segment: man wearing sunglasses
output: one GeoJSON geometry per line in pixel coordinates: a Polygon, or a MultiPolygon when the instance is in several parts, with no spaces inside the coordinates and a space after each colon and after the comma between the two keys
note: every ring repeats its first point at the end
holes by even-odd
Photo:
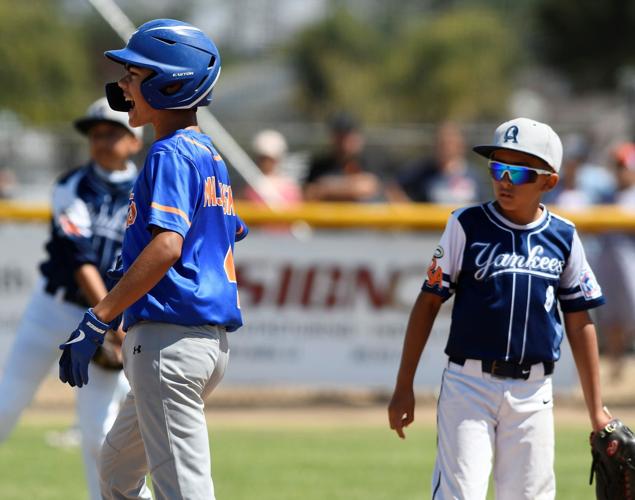
{"type": "Polygon", "coordinates": [[[495,200],[453,211],[437,247],[421,291],[410,316],[395,390],[389,408],[390,426],[403,438],[403,428],[414,420],[413,376],[441,304],[454,295],[451,327],[445,351],[449,358],[443,375],[438,407],[438,450],[432,482],[433,499],[486,499],[490,473],[494,470],[495,497],[499,500],[545,500],[555,498],[552,374],[559,355],[564,331],[558,305],[564,314],[564,326],[575,359],[592,427],[597,432],[610,421],[601,402],[596,331],[587,311],[604,303],[602,292],[590,268],[574,224],[550,212],[541,202],[542,195],[556,186],[563,153],[560,138],[548,125],[521,117],[499,125],[492,144],[474,147],[474,151],[488,159],[495,200]]]}

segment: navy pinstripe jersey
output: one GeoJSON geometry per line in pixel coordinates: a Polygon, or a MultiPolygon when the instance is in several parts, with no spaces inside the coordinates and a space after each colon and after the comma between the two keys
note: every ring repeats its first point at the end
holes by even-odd
{"type": "Polygon", "coordinates": [[[550,212],[543,206],[539,219],[527,225],[517,225],[506,219],[498,212],[493,202],[456,210],[450,217],[440,242],[434,253],[422,290],[439,295],[445,300],[455,294],[450,332],[445,352],[450,356],[473,359],[527,362],[555,361],[559,358],[563,329],[558,307],[565,313],[590,309],[604,303],[602,292],[586,259],[582,245],[573,223],[550,212]]]}
{"type": "Polygon", "coordinates": [[[126,222],[129,195],[136,176],[136,167],[130,162],[126,171],[109,172],[91,163],[64,174],[56,183],[53,191],[52,206],[51,235],[45,247],[49,258],[39,268],[47,281],[47,289],[53,292],[63,287],[65,300],[88,306],[74,279],[74,271],[83,264],[90,263],[97,267],[103,279],[106,280],[106,272],[113,264],[121,249],[126,222]]]}

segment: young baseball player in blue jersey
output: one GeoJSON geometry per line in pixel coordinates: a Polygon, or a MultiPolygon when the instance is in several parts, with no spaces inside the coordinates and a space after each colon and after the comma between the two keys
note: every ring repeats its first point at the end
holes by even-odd
{"type": "Polygon", "coordinates": [[[492,145],[474,147],[474,151],[488,158],[496,201],[453,211],[435,252],[421,291],[410,316],[396,386],[388,409],[390,426],[403,439],[403,429],[414,421],[413,379],[422,352],[441,304],[454,294],[450,333],[445,351],[450,360],[443,374],[437,412],[438,448],[432,483],[433,499],[485,499],[493,465],[496,500],[542,500],[555,498],[552,374],[565,330],[572,350],[593,429],[598,431],[610,421],[601,402],[596,331],[587,311],[605,302],[573,224],[549,211],[541,202],[541,196],[556,185],[562,158],[562,144],[557,134],[547,125],[519,117],[497,127],[492,145]],[[558,309],[559,305],[564,317],[564,329],[558,309]]]}
{"type": "MultiPolygon", "coordinates": [[[[40,268],[42,276],[23,315],[0,381],[0,441],[4,440],[14,428],[22,412],[31,401],[40,383],[50,372],[59,353],[57,346],[67,338],[69,332],[82,317],[87,306],[96,304],[106,293],[107,270],[120,252],[125,226],[129,194],[138,171],[129,158],[141,149],[141,129],[129,127],[126,113],[113,111],[103,97],[91,105],[85,116],[75,122],[76,130],[87,136],[91,160],[85,165],[65,173],[55,183],[52,200],[51,234],[46,246],[47,258],[40,268]]],[[[88,390],[77,393],[76,405],[86,477],[91,500],[101,499],[97,463],[103,441],[115,418],[129,387],[121,368],[120,347],[123,331],[109,333],[107,345],[112,355],[108,364],[91,364],[94,381],[88,390]]]]}
{"type": "Polygon", "coordinates": [[[236,215],[227,167],[207,136],[201,133],[196,121],[196,107],[209,105],[221,67],[217,48],[205,34],[194,26],[176,20],[160,19],[143,24],[133,34],[124,49],[105,52],[107,57],[125,67],[125,75],[116,83],[107,85],[108,100],[114,109],[128,111],[130,126],[153,125],[156,137],[130,196],[127,226],[123,242],[121,280],[86,316],[64,345],[60,365],[60,380],[80,387],[88,382],[88,358],[103,339],[103,334],[123,312],[126,335],[123,347],[124,367],[131,389],[102,449],[100,468],[103,499],[151,498],[143,478],[150,471],[156,499],[214,499],[204,399],[223,378],[229,352],[226,332],[234,331],[242,325],[233,257],[234,241],[245,236],[247,229],[236,215]]]}

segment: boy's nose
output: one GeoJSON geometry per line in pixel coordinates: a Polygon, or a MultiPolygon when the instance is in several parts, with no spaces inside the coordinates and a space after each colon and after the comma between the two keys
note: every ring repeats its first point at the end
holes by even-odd
{"type": "Polygon", "coordinates": [[[501,181],[501,182],[512,185],[511,175],[510,172],[506,171],[502,173],[504,174],[503,175],[501,181]]]}

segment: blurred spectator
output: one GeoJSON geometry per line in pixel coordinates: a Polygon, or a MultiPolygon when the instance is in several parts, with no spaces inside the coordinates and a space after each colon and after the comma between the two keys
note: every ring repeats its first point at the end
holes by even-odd
{"type": "Polygon", "coordinates": [[[635,210],[635,144],[630,142],[619,145],[614,151],[614,156],[615,172],[617,188],[613,202],[617,204],[621,207],[628,210],[635,210]]]}
{"type": "Polygon", "coordinates": [[[379,179],[371,170],[371,159],[364,150],[365,140],[357,122],[351,115],[344,113],[338,113],[329,122],[331,138],[331,147],[328,152],[311,160],[308,175],[305,180],[304,191],[306,201],[350,201],[369,202],[383,200],[383,187],[379,179]]]}
{"type": "Polygon", "coordinates": [[[561,181],[553,191],[548,193],[543,199],[545,203],[554,203],[566,209],[572,210],[583,209],[595,204],[604,203],[610,203],[615,189],[615,180],[611,171],[602,164],[596,164],[589,161],[592,145],[588,136],[578,133],[574,133],[564,137],[564,159],[561,171],[561,181]]]}
{"type": "Polygon", "coordinates": [[[270,194],[277,196],[278,203],[287,205],[300,202],[302,198],[301,189],[295,180],[279,172],[279,168],[284,160],[288,149],[286,140],[280,132],[273,130],[262,130],[252,139],[252,149],[256,164],[264,175],[255,188],[247,185],[242,194],[242,198],[255,202],[264,203],[261,193],[265,195],[270,194]]]}
{"type": "Polygon", "coordinates": [[[580,173],[584,168],[589,156],[590,148],[589,142],[585,136],[581,134],[575,133],[564,136],[564,155],[563,162],[560,173],[560,180],[554,189],[545,194],[543,198],[545,203],[554,203],[565,209],[572,210],[584,209],[593,203],[593,194],[583,189],[580,180],[580,173]]]}
{"type": "Polygon", "coordinates": [[[7,169],[0,169],[0,199],[7,199],[12,197],[16,186],[16,178],[14,174],[11,170],[7,169]]]}
{"type": "MultiPolygon", "coordinates": [[[[605,340],[603,347],[613,361],[612,376],[618,379],[622,374],[624,354],[632,347],[635,336],[635,282],[632,277],[635,272],[635,235],[621,232],[611,232],[601,235],[602,251],[597,264],[598,279],[602,285],[607,301],[605,306],[598,309],[598,325],[605,340]]],[[[613,201],[620,207],[628,211],[635,212],[635,143],[624,143],[613,150],[613,162],[617,187],[613,201]]]]}
{"type": "Polygon", "coordinates": [[[447,122],[440,125],[436,134],[434,154],[411,162],[398,177],[391,189],[391,200],[396,201],[408,201],[453,204],[462,204],[481,201],[487,197],[487,192],[484,175],[479,175],[479,170],[467,161],[465,154],[465,143],[463,135],[458,125],[447,122]]]}

